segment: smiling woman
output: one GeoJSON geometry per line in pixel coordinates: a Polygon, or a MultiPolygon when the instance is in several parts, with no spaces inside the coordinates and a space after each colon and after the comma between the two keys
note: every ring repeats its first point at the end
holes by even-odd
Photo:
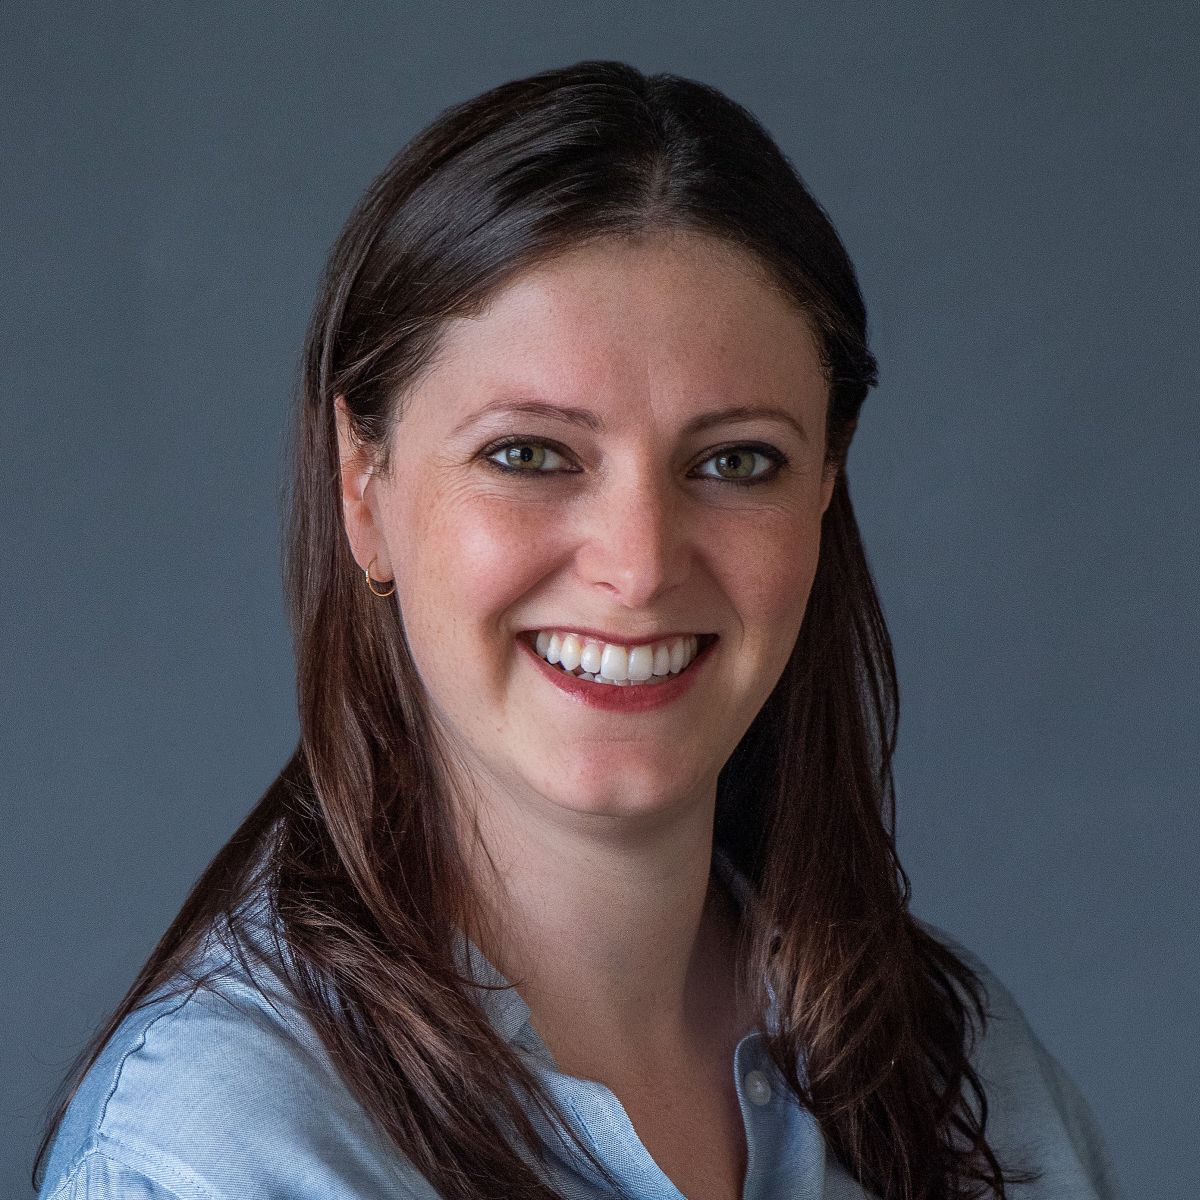
{"type": "MultiPolygon", "coordinates": [[[[382,447],[359,439],[344,397],[338,401],[344,519],[356,561],[394,582],[407,645],[437,715],[438,737],[454,765],[453,795],[472,785],[492,826],[532,834],[515,810],[530,803],[595,813],[649,813],[669,804],[685,806],[694,825],[686,850],[670,850],[670,862],[705,852],[694,887],[706,878],[716,777],[778,681],[796,640],[817,564],[821,526],[837,474],[823,454],[827,382],[807,316],[758,277],[744,253],[703,232],[639,231],[588,243],[527,269],[473,316],[448,321],[431,366],[403,399],[382,447]],[[653,686],[655,653],[668,676],[671,640],[687,638],[690,665],[666,686],[653,686]],[[490,396],[534,393],[563,399],[518,412],[486,402],[490,396]],[[538,662],[561,663],[563,640],[572,669],[589,660],[577,683],[538,662]],[[521,652],[520,633],[542,631],[546,645],[534,656],[521,652]]],[[[541,850],[568,859],[595,849],[548,814],[557,841],[541,850]]],[[[526,869],[544,887],[536,862],[526,869]]]]}
{"type": "Polygon", "coordinates": [[[845,462],[874,370],[855,273],[830,223],[759,123],[714,88],[613,63],[586,62],[504,85],[449,110],[411,142],[371,186],[334,247],[309,333],[296,428],[287,583],[297,647],[301,741],[290,763],[203,876],[111,1020],[79,1059],[38,1157],[45,1197],[690,1197],[695,1200],[808,1196],[935,1200],[972,1196],[1114,1197],[1108,1155],[1087,1104],[984,963],[908,911],[908,881],[895,855],[891,774],[898,694],[890,645],[853,516],[845,462]]]}

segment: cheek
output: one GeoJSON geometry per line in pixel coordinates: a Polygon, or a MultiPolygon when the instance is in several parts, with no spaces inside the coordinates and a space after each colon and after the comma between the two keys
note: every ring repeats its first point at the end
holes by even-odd
{"type": "Polygon", "coordinates": [[[427,628],[469,639],[479,638],[479,624],[499,626],[510,607],[518,602],[547,570],[553,552],[545,521],[536,518],[529,508],[493,496],[451,497],[440,503],[427,503],[414,516],[408,558],[413,574],[402,590],[402,609],[427,628]]]}
{"type": "Polygon", "coordinates": [[[735,553],[730,552],[730,539],[726,539],[721,576],[725,587],[745,621],[771,636],[798,630],[803,617],[818,559],[820,543],[820,520],[806,517],[798,521],[794,514],[787,517],[766,517],[752,524],[739,526],[735,553]]]}

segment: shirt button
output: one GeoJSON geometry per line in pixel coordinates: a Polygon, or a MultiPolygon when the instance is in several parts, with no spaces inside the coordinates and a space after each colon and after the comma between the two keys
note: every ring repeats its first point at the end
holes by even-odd
{"type": "Polygon", "coordinates": [[[754,1104],[760,1106],[766,1105],[771,1097],[771,1087],[765,1075],[760,1070],[751,1070],[745,1076],[743,1081],[746,1093],[750,1101],[754,1104]]]}

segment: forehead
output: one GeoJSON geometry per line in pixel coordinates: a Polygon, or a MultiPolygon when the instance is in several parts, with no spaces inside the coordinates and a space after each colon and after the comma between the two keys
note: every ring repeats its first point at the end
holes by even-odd
{"type": "Polygon", "coordinates": [[[480,389],[490,385],[550,391],[552,397],[603,400],[607,394],[624,397],[632,404],[691,397],[697,403],[718,399],[730,401],[824,397],[825,385],[817,343],[809,320],[765,275],[750,254],[707,234],[671,232],[637,238],[606,238],[571,250],[516,275],[477,315],[451,320],[444,329],[431,382],[437,391],[449,387],[454,397],[442,397],[457,412],[487,398],[480,389]]]}

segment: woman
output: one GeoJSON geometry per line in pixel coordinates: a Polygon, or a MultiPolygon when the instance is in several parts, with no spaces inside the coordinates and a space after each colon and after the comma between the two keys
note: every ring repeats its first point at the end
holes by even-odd
{"type": "Polygon", "coordinates": [[[846,489],[846,451],[874,371],[855,274],[833,229],[763,128],[722,94],[689,80],[590,61],[504,85],[446,112],[389,164],[351,217],[332,254],[308,337],[296,437],[287,580],[297,642],[301,744],[279,778],[208,869],[127,996],[81,1060],[39,1155],[42,1195],[58,1197],[742,1197],[1115,1196],[1105,1147],[1087,1105],[987,967],[907,911],[908,881],[895,856],[890,768],[897,716],[895,668],[846,489]]]}

